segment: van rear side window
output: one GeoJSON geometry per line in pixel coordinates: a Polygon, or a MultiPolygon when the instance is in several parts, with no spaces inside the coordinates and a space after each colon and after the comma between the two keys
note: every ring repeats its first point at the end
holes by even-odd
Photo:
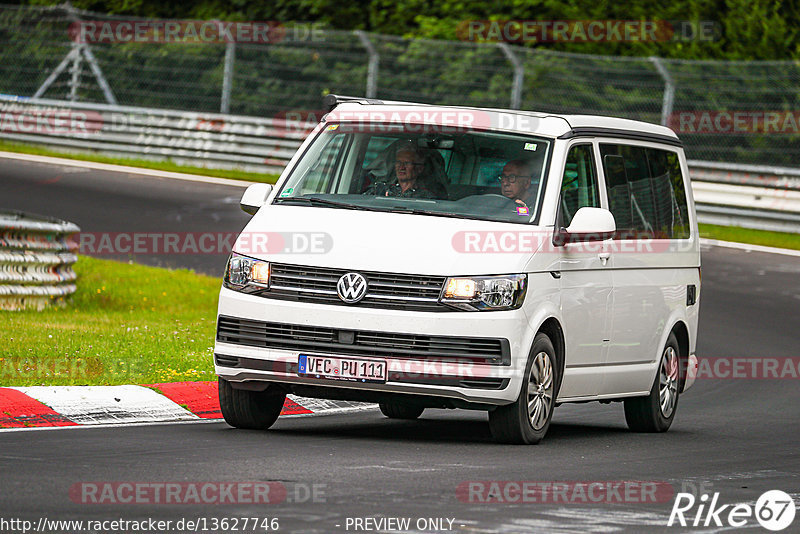
{"type": "Polygon", "coordinates": [[[610,208],[617,225],[616,239],[686,239],[690,236],[687,204],[684,182],[677,153],[665,150],[618,144],[600,144],[600,148],[610,208]]]}

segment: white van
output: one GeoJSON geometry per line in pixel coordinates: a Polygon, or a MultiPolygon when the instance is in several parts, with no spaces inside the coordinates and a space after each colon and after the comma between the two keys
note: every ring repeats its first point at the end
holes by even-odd
{"type": "Polygon", "coordinates": [[[504,443],[538,443],[546,433],[555,407],[564,402],[623,401],[627,425],[634,431],[665,432],[674,420],[679,397],[694,381],[700,278],[700,256],[697,223],[685,157],[678,137],[668,128],[625,119],[386,102],[328,95],[329,112],[301,146],[274,187],[257,183],[246,190],[240,205],[254,216],[240,235],[227,266],[220,295],[214,359],[223,416],[232,427],[266,429],[276,421],[287,393],[306,397],[374,402],[388,418],[415,419],[428,407],[487,410],[492,436],[504,443]]]}

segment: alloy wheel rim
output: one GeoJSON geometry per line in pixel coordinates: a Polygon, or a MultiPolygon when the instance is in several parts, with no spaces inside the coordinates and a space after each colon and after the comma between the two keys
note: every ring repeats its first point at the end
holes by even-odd
{"type": "Polygon", "coordinates": [[[673,347],[667,347],[662,358],[660,369],[659,388],[659,395],[660,409],[662,414],[665,418],[669,418],[672,414],[676,406],[678,393],[678,359],[676,351],[673,347]]]}
{"type": "Polygon", "coordinates": [[[547,353],[542,351],[535,356],[532,363],[528,381],[527,400],[528,419],[533,429],[537,431],[542,429],[546,423],[552,410],[553,398],[553,372],[551,359],[547,353]]]}

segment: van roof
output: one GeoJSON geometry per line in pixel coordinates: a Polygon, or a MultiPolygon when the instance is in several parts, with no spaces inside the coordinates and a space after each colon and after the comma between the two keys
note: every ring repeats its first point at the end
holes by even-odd
{"type": "Polygon", "coordinates": [[[674,131],[667,127],[635,120],[595,115],[583,115],[557,114],[531,111],[459,106],[432,105],[419,103],[387,101],[327,95],[325,103],[333,112],[329,120],[424,123],[439,124],[445,126],[468,126],[503,130],[513,132],[523,132],[563,138],[589,135],[636,138],[647,138],[655,142],[665,142],[672,145],[681,145],[680,141],[674,131]]]}

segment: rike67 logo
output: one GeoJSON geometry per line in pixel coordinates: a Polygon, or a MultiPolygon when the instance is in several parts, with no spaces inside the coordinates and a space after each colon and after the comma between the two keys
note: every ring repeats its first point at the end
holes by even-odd
{"type": "Polygon", "coordinates": [[[793,523],[796,512],[794,501],[790,495],[780,490],[771,490],[762,494],[754,505],[741,503],[733,505],[729,504],[719,504],[720,492],[715,492],[711,498],[708,494],[703,494],[697,499],[692,493],[678,493],[667,524],[669,526],[694,527],[727,526],[739,528],[747,526],[752,528],[754,519],[764,528],[771,531],[782,531],[793,523]]]}

